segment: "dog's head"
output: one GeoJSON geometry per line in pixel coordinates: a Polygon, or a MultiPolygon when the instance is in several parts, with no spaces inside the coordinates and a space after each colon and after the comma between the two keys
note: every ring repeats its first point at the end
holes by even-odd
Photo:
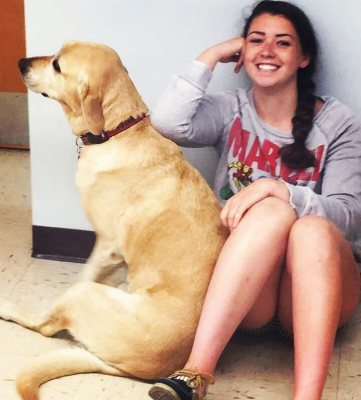
{"type": "Polygon", "coordinates": [[[56,55],[19,59],[19,68],[26,86],[33,91],[56,100],[61,104],[75,134],[80,135],[86,132],[91,132],[98,135],[104,130],[110,130],[117,126],[119,122],[131,116],[135,117],[148,111],[130,79],[116,52],[108,46],[95,43],[77,42],[69,42],[64,45],[56,55]]]}

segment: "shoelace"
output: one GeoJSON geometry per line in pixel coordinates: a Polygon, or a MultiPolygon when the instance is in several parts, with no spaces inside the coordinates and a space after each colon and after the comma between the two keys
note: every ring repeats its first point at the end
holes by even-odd
{"type": "Polygon", "coordinates": [[[178,379],[183,377],[188,379],[179,379],[184,380],[189,387],[196,391],[197,395],[197,400],[205,397],[208,384],[214,384],[214,378],[211,374],[200,373],[196,370],[188,369],[182,369],[184,370],[174,371],[176,372],[169,377],[172,378],[178,379]]]}

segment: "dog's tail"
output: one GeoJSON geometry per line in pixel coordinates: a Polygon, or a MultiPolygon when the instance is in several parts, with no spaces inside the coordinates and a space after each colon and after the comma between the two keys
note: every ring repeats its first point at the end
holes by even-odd
{"type": "Polygon", "coordinates": [[[23,400],[39,400],[39,388],[42,384],[59,377],[72,375],[74,374],[95,372],[119,376],[127,376],[127,374],[115,368],[108,365],[91,353],[84,349],[74,347],[74,348],[61,349],[50,352],[36,359],[29,365],[22,370],[18,376],[16,381],[16,385],[18,392],[23,400]]]}

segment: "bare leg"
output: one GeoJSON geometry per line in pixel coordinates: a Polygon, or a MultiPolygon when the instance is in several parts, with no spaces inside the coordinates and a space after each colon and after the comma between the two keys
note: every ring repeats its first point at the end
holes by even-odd
{"type": "MultiPolygon", "coordinates": [[[[216,364],[225,346],[234,332],[255,304],[261,293],[274,274],[278,274],[283,262],[289,232],[296,218],[294,213],[289,204],[275,198],[267,198],[251,208],[228,239],[219,257],[207,294],[191,354],[185,368],[195,368],[204,373],[213,373],[216,364]]],[[[258,323],[263,324],[275,315],[276,309],[277,290],[274,289],[270,300],[263,303],[271,306],[262,311],[264,320],[258,319],[258,323]]]]}
{"type": "Polygon", "coordinates": [[[330,360],[332,353],[337,327],[350,318],[359,301],[360,293],[359,273],[348,244],[335,226],[329,221],[323,218],[312,216],[300,218],[293,226],[290,235],[286,261],[287,267],[282,278],[279,317],[282,324],[294,333],[295,359],[295,375],[294,400],[320,400],[327,375],[330,360]]]}

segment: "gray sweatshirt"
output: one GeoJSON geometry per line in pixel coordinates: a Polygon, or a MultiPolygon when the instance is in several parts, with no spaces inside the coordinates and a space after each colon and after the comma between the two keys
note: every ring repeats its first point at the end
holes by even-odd
{"type": "Polygon", "coordinates": [[[207,65],[194,60],[184,74],[175,77],[159,99],[151,114],[152,123],[165,136],[182,146],[189,147],[215,146],[219,154],[219,160],[215,176],[214,191],[220,202],[251,182],[263,177],[282,179],[286,184],[290,193],[290,202],[299,217],[307,215],[316,215],[327,217],[338,226],[350,242],[356,241],[361,234],[361,127],[349,108],[332,97],[322,97],[324,104],[314,119],[314,124],[306,143],[307,148],[315,155],[316,161],[315,166],[302,170],[292,170],[282,163],[279,154],[279,148],[294,141],[290,132],[282,132],[261,121],[255,110],[251,90],[238,89],[234,92],[229,91],[218,94],[206,94],[207,87],[212,77],[212,72],[207,65]]]}

